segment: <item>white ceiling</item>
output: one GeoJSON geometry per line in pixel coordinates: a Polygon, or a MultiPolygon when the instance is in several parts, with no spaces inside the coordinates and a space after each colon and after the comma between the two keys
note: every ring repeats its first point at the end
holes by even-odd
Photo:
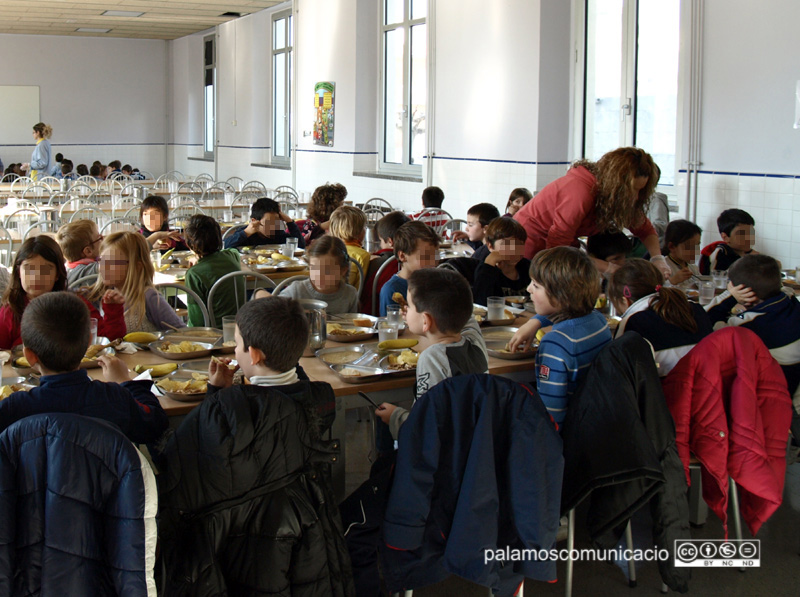
{"type": "Polygon", "coordinates": [[[281,0],[234,0],[229,2],[154,0],[85,0],[78,2],[67,0],[0,0],[0,33],[86,36],[152,39],[174,39],[213,27],[237,17],[220,15],[227,12],[234,12],[243,15],[257,12],[281,3],[281,0]],[[106,10],[143,12],[143,16],[135,17],[102,16],[106,10]],[[76,32],[77,28],[93,28],[110,29],[109,33],[96,33],[76,32]]]}

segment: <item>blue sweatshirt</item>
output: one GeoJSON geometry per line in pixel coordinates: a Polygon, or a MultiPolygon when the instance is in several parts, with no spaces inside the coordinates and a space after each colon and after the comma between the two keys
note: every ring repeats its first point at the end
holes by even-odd
{"type": "Polygon", "coordinates": [[[586,374],[595,356],[612,338],[605,316],[597,311],[593,311],[587,315],[579,318],[565,320],[554,324],[551,331],[544,336],[539,346],[536,359],[537,390],[548,411],[560,426],[566,415],[569,398],[574,392],[579,382],[586,374]]]}

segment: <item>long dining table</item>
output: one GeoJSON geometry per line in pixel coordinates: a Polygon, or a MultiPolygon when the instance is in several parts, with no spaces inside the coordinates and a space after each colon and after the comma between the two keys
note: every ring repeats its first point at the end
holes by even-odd
{"type": "MultiPolygon", "coordinates": [[[[345,429],[346,411],[370,405],[358,395],[359,391],[368,393],[378,402],[407,402],[413,399],[414,376],[398,376],[388,375],[383,379],[369,383],[355,384],[345,382],[324,362],[315,356],[304,357],[298,362],[311,381],[325,382],[331,385],[336,399],[336,413],[331,436],[340,440],[341,448],[340,456],[332,471],[335,489],[339,498],[344,497],[345,485],[346,443],[347,434],[345,429]]],[[[516,376],[529,374],[532,380],[535,353],[531,352],[528,358],[516,360],[505,360],[489,356],[489,372],[496,375],[516,376]]],[[[158,399],[170,419],[171,426],[178,426],[184,417],[203,401],[180,401],[165,395],[159,395],[158,399]]],[[[147,350],[142,350],[132,354],[118,353],[118,357],[128,366],[132,377],[136,375],[133,371],[137,365],[153,365],[174,362],[180,365],[181,361],[171,361],[147,350]]],[[[3,369],[3,378],[7,380],[19,376],[8,362],[3,369]]],[[[91,378],[103,380],[102,370],[98,367],[86,370],[91,378]]],[[[329,339],[326,343],[326,348],[352,346],[329,339]]],[[[514,325],[520,325],[527,320],[527,313],[515,319],[514,325]]],[[[413,334],[407,331],[402,338],[414,338],[413,334]]],[[[234,354],[220,355],[233,358],[234,354]]]]}

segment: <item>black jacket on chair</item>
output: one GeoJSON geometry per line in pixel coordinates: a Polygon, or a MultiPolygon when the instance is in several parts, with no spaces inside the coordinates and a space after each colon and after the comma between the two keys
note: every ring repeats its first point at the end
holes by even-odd
{"type": "Polygon", "coordinates": [[[159,479],[162,550],[167,572],[165,595],[221,596],[242,597],[261,595],[316,597],[344,597],[354,594],[349,558],[329,478],[329,464],[338,452],[338,442],[320,440],[317,398],[313,395],[319,384],[304,382],[278,388],[252,386],[235,386],[215,392],[212,386],[204,402],[189,414],[170,439],[163,454],[166,463],[159,479]]]}
{"type": "Polygon", "coordinates": [[[649,502],[654,522],[653,537],[656,547],[670,551],[669,560],[658,562],[662,578],[671,589],[681,592],[688,591],[689,568],[674,568],[674,539],[690,539],[688,517],[687,484],[675,442],[675,427],[666,403],[650,346],[638,333],[628,332],[608,345],[596,356],[585,379],[571,400],[563,428],[565,466],[562,499],[562,513],[568,512],[589,496],[588,526],[592,540],[606,549],[617,545],[626,523],[637,510],[649,502]]]}

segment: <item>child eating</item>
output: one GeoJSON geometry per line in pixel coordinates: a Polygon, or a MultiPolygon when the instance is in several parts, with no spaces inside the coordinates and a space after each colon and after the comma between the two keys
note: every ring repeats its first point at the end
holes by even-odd
{"type": "Polygon", "coordinates": [[[101,356],[97,358],[107,383],[90,379],[80,365],[90,341],[89,313],[82,299],[68,292],[52,292],[32,300],[22,317],[22,334],[24,356],[41,374],[39,385],[28,392],[17,392],[0,402],[0,432],[22,418],[36,414],[58,412],[73,413],[105,420],[115,424],[134,443],[154,443],[168,427],[167,417],[158,400],[151,390],[152,381],[131,381],[127,366],[115,356],[101,356]]]}
{"type": "MultiPolygon", "coordinates": [[[[187,246],[198,256],[198,262],[186,272],[185,281],[186,287],[198,294],[204,302],[207,302],[209,292],[216,281],[227,274],[241,270],[239,251],[232,249],[222,249],[222,240],[220,226],[213,217],[198,214],[191,217],[185,231],[187,246]]],[[[213,308],[214,317],[220,322],[222,317],[235,315],[239,307],[237,296],[244,302],[246,295],[244,278],[236,278],[229,283],[224,292],[215,292],[213,308]]],[[[188,318],[190,326],[205,326],[205,320],[199,305],[190,299],[188,303],[188,318]]]]}
{"type": "Polygon", "coordinates": [[[542,400],[556,423],[561,425],[566,415],[569,399],[597,353],[612,339],[605,317],[593,309],[600,290],[598,271],[588,257],[573,247],[556,247],[538,252],[532,260],[530,270],[531,283],[528,289],[532,298],[539,321],[546,326],[553,322],[552,330],[542,338],[536,357],[537,389],[542,400]]]}
{"type": "Polygon", "coordinates": [[[475,271],[473,286],[474,302],[486,306],[488,296],[516,296],[524,293],[530,281],[529,274],[530,261],[523,258],[525,241],[528,237],[523,226],[511,218],[503,218],[497,217],[486,227],[486,245],[490,251],[484,262],[479,263],[475,271]]]}
{"type": "MultiPolygon", "coordinates": [[[[419,354],[416,369],[416,383],[415,394],[417,398],[445,379],[461,375],[477,373],[488,373],[488,356],[486,346],[478,324],[472,316],[473,310],[472,296],[467,281],[459,274],[445,269],[431,268],[417,270],[409,277],[407,303],[408,307],[405,317],[410,333],[420,335],[419,354]]],[[[408,410],[383,402],[376,411],[376,415],[385,423],[389,425],[392,436],[396,439],[400,427],[408,416],[408,410]]]]}
{"type": "Polygon", "coordinates": [[[756,253],[752,248],[755,241],[754,220],[750,214],[740,209],[729,209],[723,211],[717,219],[718,229],[722,240],[711,243],[702,249],[699,268],[701,274],[708,275],[717,270],[724,271],[728,270],[733,263],[741,257],[748,254],[756,253]]]}
{"type": "Polygon", "coordinates": [[[480,203],[470,207],[467,213],[467,218],[466,231],[457,231],[453,233],[453,241],[465,241],[474,251],[480,250],[484,245],[484,240],[486,233],[487,226],[495,219],[500,217],[499,210],[493,205],[489,203],[480,203]]]}
{"type": "Polygon", "coordinates": [[[699,269],[695,264],[698,249],[700,244],[702,231],[700,227],[688,220],[679,219],[668,223],[664,236],[664,251],[667,255],[667,262],[672,270],[669,282],[674,286],[679,286],[691,280],[692,276],[700,274],[699,269]]]}
{"type": "Polygon", "coordinates": [[[186,250],[187,248],[178,231],[170,231],[168,223],[169,209],[167,202],[163,197],[156,195],[149,195],[142,202],[140,208],[140,221],[142,225],[140,232],[152,248],[163,250],[175,249],[180,250],[186,250]]]}
{"type": "MultiPolygon", "coordinates": [[[[380,218],[374,228],[380,243],[380,249],[372,254],[367,271],[365,273],[366,280],[361,292],[361,312],[374,315],[373,310],[373,287],[378,270],[388,259],[394,255],[394,236],[399,227],[412,220],[401,211],[393,211],[380,218]]],[[[376,291],[378,292],[391,277],[398,272],[399,263],[395,260],[384,268],[377,283],[376,291]]]]}
{"type": "Polygon", "coordinates": [[[91,220],[78,220],[64,225],[59,228],[56,238],[67,261],[66,266],[67,271],[68,285],[83,277],[98,273],[99,246],[104,237],[100,234],[95,222],[91,220]]]}
{"type": "Polygon", "coordinates": [[[27,239],[20,248],[14,260],[9,284],[5,291],[0,309],[0,348],[9,349],[21,343],[21,320],[28,303],[35,298],[51,291],[67,290],[67,276],[62,253],[56,241],[44,234],[27,239]]]}
{"type": "Polygon", "coordinates": [[[635,331],[651,343],[654,351],[660,377],[666,376],[683,356],[689,352],[698,342],[713,331],[711,321],[704,309],[698,303],[689,302],[681,289],[662,287],[663,274],[651,263],[642,259],[631,259],[614,272],[609,283],[608,295],[618,312],[623,314],[615,335],[619,337],[626,331],[635,331]]]}
{"type": "MultiPolygon", "coordinates": [[[[338,238],[326,234],[313,243],[306,253],[310,271],[308,279],[295,282],[284,289],[280,295],[297,299],[310,299],[321,300],[328,304],[326,312],[330,314],[355,313],[358,307],[358,298],[356,289],[344,281],[349,271],[348,255],[344,243],[338,238]]],[[[268,290],[259,289],[253,298],[261,298],[269,296],[268,290]]]]}
{"type": "Polygon", "coordinates": [[[107,295],[107,289],[116,289],[124,299],[125,307],[124,314],[125,325],[128,332],[143,331],[153,332],[187,325],[177,315],[173,309],[153,286],[154,269],[150,259],[148,243],[141,234],[130,232],[116,232],[105,238],[101,247],[100,264],[100,276],[97,282],[86,294],[86,299],[96,307],[101,298],[107,295]]]}
{"type": "Polygon", "coordinates": [[[405,300],[407,294],[408,280],[415,271],[426,268],[433,268],[436,264],[436,251],[440,242],[438,236],[433,229],[420,221],[411,221],[399,227],[394,238],[394,253],[400,265],[399,272],[390,278],[382,287],[380,293],[380,316],[386,316],[386,307],[390,304],[399,304],[394,298],[395,292],[405,300]]]}
{"type": "MultiPolygon", "coordinates": [[[[367,218],[363,211],[355,207],[349,206],[341,206],[331,214],[329,234],[344,241],[350,259],[359,265],[362,273],[366,274],[371,258],[370,253],[361,247],[366,234],[367,218]]],[[[358,269],[354,265],[350,270],[349,283],[354,287],[361,281],[358,269]]]]}
{"type": "Polygon", "coordinates": [[[225,248],[235,248],[245,246],[254,246],[268,244],[285,244],[288,237],[298,238],[298,248],[305,248],[305,243],[302,235],[297,225],[291,217],[282,213],[279,205],[276,201],[262,196],[251,207],[250,222],[226,238],[224,244],[225,248]]]}

